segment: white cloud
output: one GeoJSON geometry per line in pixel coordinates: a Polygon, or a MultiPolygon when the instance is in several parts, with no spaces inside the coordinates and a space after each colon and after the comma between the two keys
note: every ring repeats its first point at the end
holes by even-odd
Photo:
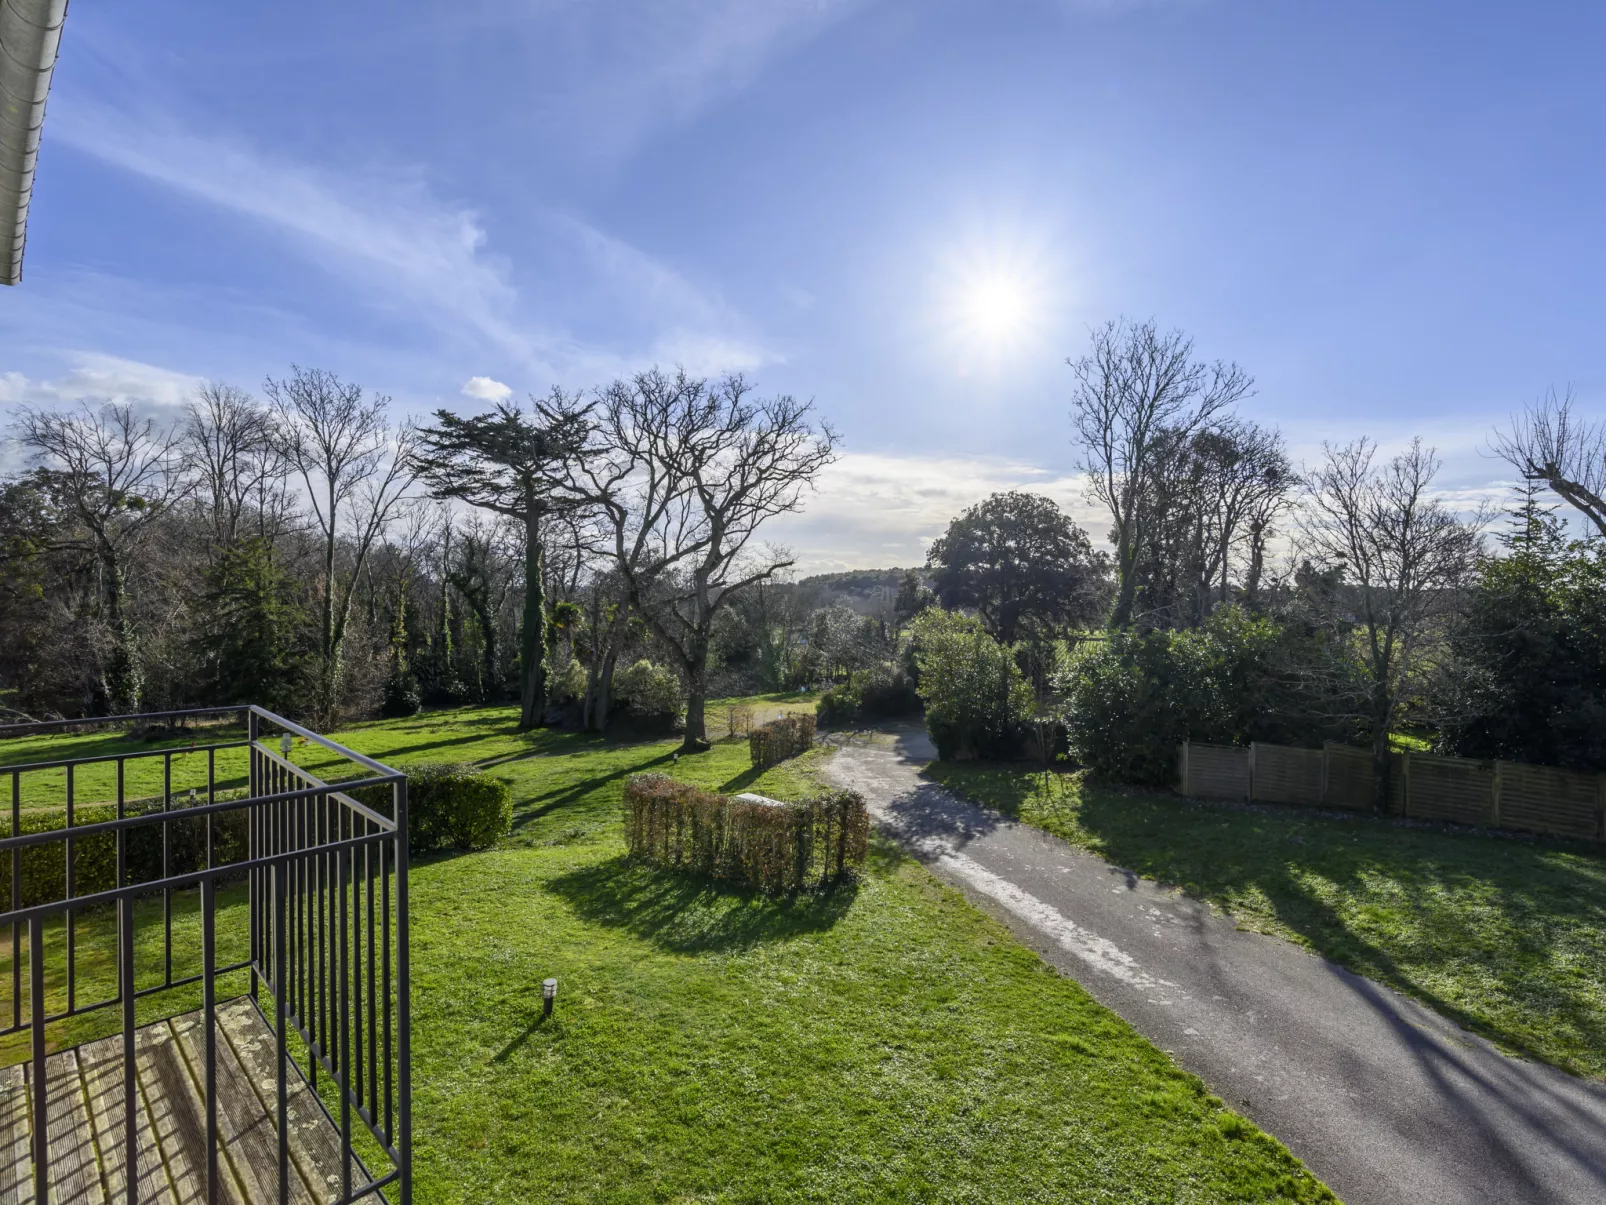
{"type": "Polygon", "coordinates": [[[461,389],[462,394],[469,397],[492,402],[502,401],[511,396],[513,390],[508,385],[487,376],[472,376],[464,384],[461,389]]]}
{"type": "Polygon", "coordinates": [[[767,537],[793,549],[801,573],[924,564],[928,544],[942,534],[953,517],[993,493],[1015,489],[1047,495],[1088,532],[1095,545],[1104,547],[1109,515],[1086,501],[1083,477],[1055,472],[1023,462],[984,458],[902,456],[882,453],[848,453],[822,474],[815,492],[805,497],[805,511],[778,520],[764,531],[767,537]]]}
{"type": "Polygon", "coordinates": [[[201,377],[131,360],[95,352],[80,352],[73,355],[74,365],[61,377],[54,380],[33,380],[18,372],[0,373],[0,405],[50,405],[79,402],[132,404],[153,409],[177,408],[189,400],[204,382],[201,377]]]}

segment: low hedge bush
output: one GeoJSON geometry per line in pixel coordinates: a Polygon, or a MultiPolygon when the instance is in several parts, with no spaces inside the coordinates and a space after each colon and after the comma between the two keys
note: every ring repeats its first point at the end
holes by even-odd
{"type": "Polygon", "coordinates": [[[509,785],[468,763],[421,763],[406,767],[408,778],[409,849],[418,854],[450,846],[462,850],[487,849],[512,830],[512,800],[509,785]]]}
{"type": "Polygon", "coordinates": [[[793,713],[752,729],[749,734],[750,757],[752,766],[761,768],[770,766],[800,754],[812,747],[816,733],[816,717],[803,713],[793,713]]]}
{"type": "Polygon", "coordinates": [[[771,895],[829,886],[855,874],[862,867],[868,848],[869,818],[863,797],[852,791],[833,791],[796,803],[765,803],[724,796],[658,774],[632,776],[624,790],[624,826],[630,854],[654,864],[716,880],[732,881],[771,895]]]}
{"type": "MultiPolygon", "coordinates": [[[[21,850],[21,903],[26,907],[66,899],[65,839],[21,850]]],[[[104,832],[73,838],[74,897],[83,896],[116,888],[116,834],[104,832]]],[[[175,875],[203,870],[206,864],[206,822],[204,817],[170,820],[168,873],[175,875]]],[[[161,825],[154,824],[129,830],[127,841],[127,882],[140,883],[163,878],[161,825]]],[[[241,861],[247,857],[247,818],[244,810],[213,814],[213,850],[215,866],[241,861]]],[[[21,816],[21,834],[60,831],[65,838],[64,814],[61,810],[24,811],[21,816]]],[[[75,827],[116,819],[115,804],[78,805],[74,813],[75,827]]],[[[0,856],[0,909],[10,909],[12,882],[12,856],[0,856]]],[[[124,808],[128,816],[161,812],[161,799],[130,801],[124,808]]],[[[219,791],[215,797],[219,802],[244,795],[243,790],[219,791]]],[[[174,795],[173,810],[188,806],[188,797],[174,795]]],[[[12,836],[8,816],[0,826],[0,835],[12,836]]]]}

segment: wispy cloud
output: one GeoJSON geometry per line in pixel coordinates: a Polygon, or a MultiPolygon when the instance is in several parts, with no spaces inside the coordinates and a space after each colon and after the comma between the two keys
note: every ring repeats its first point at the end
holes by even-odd
{"type": "Polygon", "coordinates": [[[95,352],[79,352],[72,356],[73,366],[57,379],[32,379],[19,372],[0,373],[0,405],[47,405],[79,402],[133,404],[153,408],[176,408],[189,400],[203,383],[201,377],[136,361],[95,352]]]}
{"type": "Polygon", "coordinates": [[[516,295],[505,263],[486,252],[486,234],[473,210],[445,203],[432,196],[419,178],[403,173],[339,176],[265,154],[229,137],[196,134],[163,117],[80,104],[53,114],[53,135],[102,160],[266,224],[294,237],[319,261],[392,298],[399,295],[440,323],[465,324],[504,351],[526,361],[539,357],[512,314],[516,295]]]}

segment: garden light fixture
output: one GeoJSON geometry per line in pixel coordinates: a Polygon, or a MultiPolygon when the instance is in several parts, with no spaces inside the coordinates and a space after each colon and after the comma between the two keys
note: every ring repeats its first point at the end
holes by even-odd
{"type": "Polygon", "coordinates": [[[555,978],[545,978],[542,984],[543,1019],[549,1018],[552,1014],[559,981],[555,978]]]}
{"type": "Polygon", "coordinates": [[[292,747],[292,736],[288,733],[281,735],[280,746],[282,755],[288,760],[290,756],[292,747]]]}

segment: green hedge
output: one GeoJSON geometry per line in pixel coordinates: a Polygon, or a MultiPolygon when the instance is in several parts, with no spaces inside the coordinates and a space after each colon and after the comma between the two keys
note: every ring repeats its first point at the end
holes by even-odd
{"type": "Polygon", "coordinates": [[[773,765],[807,751],[813,745],[816,732],[816,718],[806,713],[793,713],[752,729],[749,734],[751,765],[762,768],[773,765]]]}
{"type": "MultiPolygon", "coordinates": [[[[66,899],[65,839],[23,849],[21,859],[21,894],[24,907],[66,899]]],[[[105,832],[74,838],[74,897],[113,889],[116,885],[116,834],[105,832]]],[[[206,822],[204,816],[169,821],[169,873],[177,875],[206,868],[206,822]]],[[[128,882],[137,884],[162,878],[162,826],[153,824],[127,831],[128,882]]],[[[219,866],[247,858],[247,818],[244,810],[213,814],[214,862],[219,866]]],[[[25,811],[20,819],[22,834],[60,830],[65,838],[63,811],[25,811]]],[[[75,827],[116,819],[114,804],[79,806],[74,813],[75,827]]],[[[12,855],[0,853],[0,911],[10,910],[12,884],[12,855]]],[[[129,802],[126,815],[160,813],[160,799],[129,802]]],[[[243,796],[244,791],[218,792],[217,800],[243,796]]],[[[8,816],[0,824],[0,834],[12,836],[8,816]]]]}
{"type": "Polygon", "coordinates": [[[416,854],[448,847],[466,850],[487,849],[510,832],[512,821],[512,799],[508,784],[468,763],[421,763],[406,767],[408,786],[409,849],[416,854]]]}
{"type": "Polygon", "coordinates": [[[851,791],[834,791],[795,803],[766,804],[719,795],[657,774],[632,776],[624,790],[624,825],[630,854],[656,864],[709,878],[731,881],[771,894],[826,887],[855,874],[865,861],[870,821],[863,796],[851,791]]]}

